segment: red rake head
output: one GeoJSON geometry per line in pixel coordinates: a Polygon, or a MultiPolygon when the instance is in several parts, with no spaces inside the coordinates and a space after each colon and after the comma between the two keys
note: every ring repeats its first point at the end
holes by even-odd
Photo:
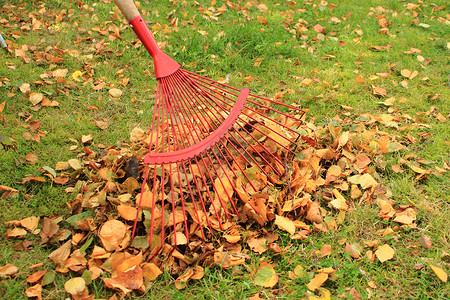
{"type": "MultiPolygon", "coordinates": [[[[281,184],[286,173],[284,160],[295,145],[300,134],[294,129],[301,124],[302,111],[294,107],[249,93],[249,89],[243,89],[238,96],[239,90],[185,70],[180,69],[170,76],[158,79],[157,95],[154,107],[152,127],[149,136],[149,153],[143,158],[146,165],[143,186],[139,199],[139,209],[143,207],[151,209],[149,233],[150,244],[154,233],[159,231],[164,242],[166,232],[170,231],[175,245],[187,241],[192,234],[205,238],[204,227],[208,227],[210,231],[227,229],[234,218],[239,216],[238,200],[244,203],[243,211],[255,215],[261,214],[252,199],[253,195],[259,193],[263,186],[281,184]],[[160,225],[154,226],[157,218],[160,225]],[[171,211],[170,215],[166,215],[166,211],[171,211]]],[[[265,222],[265,217],[261,216],[261,223],[265,222]]]]}

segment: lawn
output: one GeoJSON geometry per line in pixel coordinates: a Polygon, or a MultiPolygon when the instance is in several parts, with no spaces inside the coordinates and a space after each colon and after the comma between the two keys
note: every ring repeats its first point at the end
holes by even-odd
{"type": "MultiPolygon", "coordinates": [[[[205,242],[194,238],[189,245],[176,246],[177,256],[170,251],[151,257],[135,243],[126,250],[98,252],[105,247],[98,229],[108,220],[121,220],[121,224],[133,225],[133,221],[125,221],[116,206],[124,196],[112,188],[100,197],[107,177],[121,189],[130,189],[114,174],[98,175],[96,165],[118,170],[123,167],[125,157],[142,154],[145,149],[140,141],[132,141],[137,127],[146,132],[151,125],[156,86],[152,60],[112,1],[5,1],[0,6],[0,32],[8,46],[0,50],[0,231],[2,235],[0,263],[0,294],[9,299],[66,299],[72,289],[86,284],[85,294],[71,295],[75,299],[136,299],[450,299],[447,275],[450,270],[450,129],[449,125],[450,111],[450,11],[446,1],[251,1],[140,1],[138,7],[162,49],[186,69],[239,88],[246,87],[256,94],[266,97],[275,97],[306,111],[301,131],[304,138],[288,167],[293,186],[304,183],[297,195],[278,196],[287,186],[264,189],[271,202],[305,198],[306,204],[297,211],[272,209],[280,218],[267,220],[262,226],[249,217],[244,223],[234,219],[233,231],[217,232],[205,242]],[[89,196],[100,202],[101,206],[81,208],[77,202],[89,196]],[[320,221],[311,217],[311,202],[319,205],[320,221]],[[69,259],[55,259],[55,251],[68,248],[69,259]],[[134,285],[123,278],[134,275],[144,281],[134,285]],[[117,273],[123,264],[130,264],[122,277],[117,273]],[[123,254],[121,264],[106,257],[118,257],[123,254]],[[144,253],[143,259],[133,263],[124,258],[139,258],[144,253]],[[295,165],[301,175],[295,177],[295,165]]],[[[128,190],[132,200],[137,195],[133,190],[128,190]]]]}

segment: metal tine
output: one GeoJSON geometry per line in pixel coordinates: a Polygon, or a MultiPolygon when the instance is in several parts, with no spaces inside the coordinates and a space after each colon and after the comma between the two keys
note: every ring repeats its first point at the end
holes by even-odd
{"type": "MultiPolygon", "coordinates": [[[[252,164],[247,159],[236,147],[227,137],[226,134],[224,137],[229,143],[239,154],[248,164],[252,164]]],[[[246,178],[250,183],[253,189],[256,190],[256,189],[251,181],[247,176],[246,174],[238,164],[238,166],[239,168],[246,178]]],[[[223,144],[223,141],[220,141],[220,142],[228,154],[234,159],[235,159],[234,157],[229,150],[226,145],[223,144]]],[[[201,122],[204,127],[203,120],[201,118],[200,122],[201,122]]],[[[209,124],[209,123],[207,120],[206,122],[209,124]]],[[[189,94],[188,97],[190,96],[189,94]]],[[[189,110],[189,107],[188,108],[189,110]]],[[[205,119],[206,121],[206,118],[205,119]]]]}
{"type": "MultiPolygon", "coordinates": [[[[166,120],[170,120],[170,124],[166,127],[167,129],[167,136],[168,150],[169,152],[176,149],[177,145],[177,139],[173,138],[175,143],[171,143],[170,135],[169,131],[171,126],[173,134],[174,132],[174,125],[176,118],[175,112],[172,105],[170,96],[174,95],[170,93],[166,93],[167,97],[165,97],[165,105],[167,106],[166,115],[166,120]],[[175,149],[170,149],[173,147],[175,149]]],[[[172,164],[169,164],[169,177],[170,193],[172,210],[173,228],[174,244],[177,244],[176,226],[175,217],[175,207],[174,190],[172,172],[172,164]]],[[[163,164],[162,166],[162,173],[165,172],[163,164]]],[[[164,191],[164,184],[162,184],[162,191],[164,191]]],[[[164,223],[162,218],[162,227],[164,227],[164,223]]],[[[164,207],[162,207],[162,211],[164,212],[164,207]]],[[[162,196],[164,198],[164,192],[162,196]]]]}
{"type": "MultiPolygon", "coordinates": [[[[269,163],[263,155],[253,147],[253,145],[244,137],[242,135],[236,128],[233,132],[235,133],[253,149],[253,151],[257,153],[259,157],[261,157],[267,164],[267,165],[271,167],[274,172],[280,176],[282,175],[278,171],[271,163],[269,163]]],[[[249,153],[245,148],[241,142],[233,135],[232,135],[230,130],[230,135],[234,140],[245,152],[253,161],[266,176],[270,176],[260,165],[254,157],[254,156],[249,153]]],[[[212,115],[216,116],[218,112],[220,113],[217,109],[214,104],[218,105],[222,110],[227,110],[220,103],[216,102],[213,98],[209,97],[202,97],[199,101],[207,101],[210,106],[215,109],[217,113],[212,115]],[[212,105],[210,101],[215,102],[212,105]],[[211,101],[206,100],[208,99],[211,101]]],[[[260,145],[267,150],[264,145],[263,145],[255,138],[250,134],[255,141],[260,145]]],[[[278,160],[274,155],[267,151],[275,160],[278,160]]],[[[206,95],[210,94],[202,89],[202,90],[206,95]]],[[[244,129],[242,125],[238,125],[247,132],[249,132],[244,129]]],[[[235,147],[236,151],[240,151],[235,147]]],[[[216,120],[219,122],[221,120],[216,120]]]]}
{"type": "MultiPolygon", "coordinates": [[[[155,113],[157,109],[156,135],[156,140],[155,138],[156,143],[154,151],[158,152],[158,143],[161,127],[161,113],[163,101],[161,99],[163,96],[162,90],[162,85],[160,81],[158,81],[156,97],[155,104],[155,113]]],[[[152,194],[151,214],[149,238],[149,248],[151,247],[153,235],[154,218],[155,212],[156,193],[157,173],[156,171],[157,165],[154,165],[153,175],[152,194]]],[[[150,151],[153,144],[153,139],[150,140],[149,151],[150,151]]],[[[155,124],[153,121],[152,130],[152,135],[153,135],[155,124]]],[[[145,185],[147,182],[142,183],[145,185]]]]}
{"type": "MultiPolygon", "coordinates": [[[[206,207],[203,200],[200,189],[196,180],[194,180],[195,185],[196,185],[199,196],[206,219],[212,233],[212,229],[211,225],[206,208],[206,207]]],[[[176,109],[178,110],[180,105],[178,101],[182,101],[184,106],[185,104],[186,106],[186,98],[183,94],[179,94],[174,100],[176,109]]],[[[200,173],[205,187],[207,187],[207,183],[202,173],[200,173]]],[[[189,161],[191,172],[193,175],[193,167],[191,162],[189,161]]],[[[182,126],[183,130],[185,132],[186,136],[187,134],[185,127],[186,126],[182,126]]],[[[212,198],[209,192],[209,189],[207,189],[210,199],[212,199],[212,198]]],[[[197,165],[199,165],[197,158],[196,160],[195,158],[197,165]]],[[[198,135],[198,134],[197,130],[193,132],[198,135]]],[[[215,210],[215,208],[214,203],[212,201],[212,204],[215,210]]],[[[176,88],[174,90],[178,92],[180,91],[176,88]]],[[[181,112],[185,111],[184,109],[180,109],[181,112]]],[[[174,84],[175,87],[179,85],[175,84],[174,84]]],[[[185,119],[189,121],[189,118],[185,119]]],[[[220,223],[220,219],[218,216],[219,221],[220,223]]],[[[192,106],[192,101],[190,103],[192,106]]],[[[201,225],[201,221],[199,224],[201,225]]],[[[191,115],[193,116],[192,112],[191,115]]],[[[170,81],[169,84],[171,84],[170,81]]],[[[188,143],[190,143],[189,140],[188,143]]],[[[193,200],[194,202],[194,197],[193,200]]]]}
{"type": "MultiPolygon", "coordinates": [[[[183,69],[183,72],[190,75],[195,82],[200,84],[200,82],[221,91],[224,91],[234,96],[238,95],[224,88],[227,88],[236,91],[240,91],[237,88],[221,83],[191,72],[183,69]]],[[[272,103],[272,104],[281,106],[298,111],[302,112],[303,115],[305,112],[297,107],[277,101],[268,98],[253,94],[248,94],[252,97],[272,103]]],[[[271,107],[265,105],[261,103],[250,100],[252,99],[247,99],[247,102],[251,103],[255,105],[272,111],[275,113],[281,114],[289,118],[293,119],[302,123],[301,119],[298,118],[284,112],[282,112],[271,107]]],[[[258,114],[262,116],[266,116],[264,114],[254,111],[258,114]]],[[[290,128],[281,124],[283,126],[288,129],[290,128]]],[[[247,106],[245,107],[251,109],[251,108],[247,106]]],[[[270,121],[275,121],[274,119],[270,121]]],[[[229,100],[236,101],[231,99],[229,100]]]]}
{"type": "MultiPolygon", "coordinates": [[[[235,91],[239,91],[239,89],[235,87],[227,85],[223,83],[218,82],[211,79],[189,71],[187,70],[182,70],[184,74],[189,74],[195,81],[199,81],[211,86],[216,87],[214,88],[221,89],[226,88],[235,91]]],[[[304,114],[305,112],[301,109],[288,104],[279,102],[269,98],[264,97],[254,94],[249,94],[252,96],[259,99],[270,102],[273,104],[283,106],[293,110],[300,111],[304,114]]],[[[249,98],[247,101],[258,106],[262,106],[273,111],[284,115],[288,117],[296,120],[301,121],[300,119],[267,106],[262,105],[259,103],[252,101],[249,98]]],[[[234,93],[228,92],[232,95],[234,93]]]]}
{"type": "MultiPolygon", "coordinates": [[[[257,151],[249,140],[249,139],[243,136],[238,129],[234,128],[234,133],[236,133],[240,138],[246,142],[253,151],[257,153],[260,158],[278,175],[280,176],[283,175],[279,173],[277,169],[273,167],[271,163],[267,161],[267,159],[258,151],[257,151]]],[[[250,137],[259,145],[271,156],[278,162],[281,164],[283,163],[274,155],[267,149],[267,147],[260,142],[243,126],[237,122],[241,129],[247,133],[249,137],[250,137]]],[[[233,136],[235,141],[241,146],[243,146],[238,140],[237,138],[233,136]]],[[[224,109],[219,103],[215,103],[221,108],[224,109]]],[[[216,107],[212,105],[217,112],[218,112],[217,108],[216,107]]],[[[245,121],[244,122],[249,125],[253,127],[252,125],[245,121]]],[[[268,174],[264,171],[265,175],[269,176],[268,175],[268,174]]],[[[261,167],[259,168],[263,170],[261,167]]]]}
{"type": "MultiPolygon", "coordinates": [[[[225,186],[222,180],[217,172],[218,171],[214,169],[214,170],[222,185],[222,186],[226,192],[228,198],[232,204],[236,212],[237,212],[236,206],[235,205],[231,197],[226,190],[225,186]]],[[[191,104],[191,108],[186,109],[186,105],[184,103],[183,106],[184,107],[178,106],[181,111],[190,111],[191,114],[197,114],[195,111],[191,113],[191,109],[194,109],[191,104]]],[[[221,206],[223,207],[228,220],[230,220],[228,214],[227,210],[220,197],[219,196],[220,203],[221,201],[221,206]]],[[[212,165],[213,161],[213,160],[208,152],[206,152],[208,159],[211,163],[212,165]]],[[[191,93],[184,91],[185,92],[184,96],[188,95],[197,94],[195,93],[191,93]]],[[[208,177],[209,175],[211,182],[212,180],[212,176],[208,168],[208,177]]],[[[220,162],[219,162],[222,169],[225,174],[226,170],[220,162]]],[[[206,165],[205,159],[206,158],[202,157],[202,162],[206,165]]],[[[185,86],[183,85],[179,84],[175,86],[181,87],[185,86]]],[[[215,190],[217,194],[218,192],[216,188],[214,184],[213,186],[215,190]]],[[[202,126],[206,127],[206,125],[202,123],[202,126]]],[[[183,97],[184,100],[187,97],[183,97]]],[[[217,160],[218,159],[216,155],[215,155],[217,160]]],[[[218,215],[217,215],[219,220],[220,220],[218,215]]],[[[201,118],[200,121],[202,120],[201,118]]],[[[231,184],[231,179],[230,182],[231,184]]]]}
{"type": "MultiPolygon", "coordinates": [[[[192,84],[197,86],[197,88],[201,89],[206,94],[217,99],[228,106],[233,106],[221,98],[225,98],[229,100],[234,101],[231,97],[222,94],[225,93],[235,96],[238,96],[222,88],[219,88],[213,85],[207,86],[197,82],[192,81],[197,79],[195,78],[191,78],[192,84]],[[222,93],[210,88],[213,87],[219,89],[222,93]]],[[[271,131],[288,142],[292,141],[286,137],[282,135],[277,131],[269,127],[257,119],[243,111],[242,114],[245,115],[267,129],[271,131]]],[[[266,136],[279,145],[285,149],[292,153],[292,150],[282,144],[266,134],[259,129],[240,117],[239,116],[239,120],[254,128],[257,131],[266,136]]],[[[296,134],[299,134],[295,130],[277,121],[272,119],[270,121],[296,134]]],[[[261,116],[265,119],[268,119],[267,116],[247,106],[243,106],[261,116]]],[[[213,101],[223,109],[227,110],[217,102],[213,101]]],[[[250,102],[248,98],[246,102],[250,102]]],[[[238,125],[242,126],[238,121],[238,125]]],[[[277,111],[272,109],[272,111],[277,112],[277,111]]],[[[287,115],[285,113],[279,112],[280,113],[287,115]]],[[[254,96],[253,93],[249,95],[254,96]]],[[[292,118],[294,117],[288,116],[292,118]]],[[[298,119],[298,121],[302,121],[298,119]]],[[[254,104],[258,105],[257,103],[254,104]]]]}
{"type": "MultiPolygon", "coordinates": [[[[211,203],[217,216],[220,228],[222,228],[222,223],[221,225],[220,217],[214,203],[214,200],[211,195],[209,191],[209,189],[207,189],[208,196],[209,196],[212,202],[211,203]]],[[[185,85],[183,85],[178,82],[173,86],[180,87],[181,91],[179,91],[183,93],[181,99],[186,99],[186,95],[182,92],[185,92],[183,86],[185,85]]],[[[221,205],[224,209],[226,215],[229,220],[228,214],[226,208],[223,204],[222,200],[219,198],[221,205]]],[[[212,176],[208,168],[206,168],[209,179],[213,182],[212,176]]],[[[204,165],[207,166],[207,164],[205,161],[205,157],[201,156],[200,157],[204,165]]],[[[207,183],[205,179],[201,173],[202,180],[207,188],[207,183]]],[[[192,91],[190,94],[188,90],[187,94],[190,95],[196,95],[195,91],[192,91]]],[[[206,153],[208,156],[211,163],[212,164],[213,162],[211,158],[207,152],[206,153]]],[[[213,183],[213,188],[218,194],[218,192],[214,184],[213,183]]],[[[186,110],[180,107],[179,107],[181,111],[185,111],[186,110]]],[[[199,165],[197,158],[196,159],[196,163],[199,165]]],[[[222,184],[224,188],[225,191],[225,187],[222,182],[222,184]]],[[[228,197],[230,198],[229,194],[228,197]]],[[[178,105],[177,108],[178,110],[178,105]]]]}
{"type": "MultiPolygon", "coordinates": [[[[187,173],[183,163],[183,167],[185,175],[186,180],[189,185],[189,189],[194,208],[200,227],[201,229],[201,222],[200,218],[198,214],[196,202],[190,185],[187,173]]],[[[179,111],[177,106],[179,105],[178,100],[184,98],[180,98],[178,94],[177,96],[173,98],[172,108],[174,108],[174,113],[176,109],[178,113],[179,111]]],[[[191,131],[189,132],[192,133],[191,129],[189,128],[185,125],[183,125],[183,122],[177,122],[177,127],[180,125],[187,136],[187,131],[191,131]]],[[[174,138],[175,143],[178,145],[177,133],[176,133],[174,124],[172,124],[172,127],[174,138]]],[[[181,110],[181,116],[182,114],[184,120],[189,120],[183,112],[183,110],[181,110]]],[[[182,139],[180,145],[182,142],[184,147],[185,147],[187,142],[191,143],[182,139]]],[[[168,82],[165,85],[166,89],[172,83],[168,82]]],[[[180,191],[182,191],[181,182],[180,180],[180,191]]],[[[172,92],[176,92],[176,90],[172,89],[172,92]]],[[[202,229],[202,235],[204,238],[204,234],[202,229]]],[[[198,131],[194,131],[195,132],[198,136],[198,131]]],[[[187,226],[187,221],[186,223],[185,221],[185,226],[187,226]]],[[[199,189],[197,188],[198,192],[200,193],[199,189]]],[[[191,174],[192,172],[192,167],[191,169],[191,174]]],[[[185,228],[187,232],[187,227],[185,228]]],[[[176,129],[180,130],[180,128],[176,129]]],[[[176,232],[174,232],[175,234],[176,236],[176,232]]],[[[189,163],[191,166],[190,162],[189,163]]],[[[174,208],[173,211],[174,213],[174,208]]],[[[206,210],[205,213],[206,215],[206,210]]],[[[185,219],[185,214],[184,217],[185,219]]],[[[189,236],[188,234],[187,237],[189,236]]]]}

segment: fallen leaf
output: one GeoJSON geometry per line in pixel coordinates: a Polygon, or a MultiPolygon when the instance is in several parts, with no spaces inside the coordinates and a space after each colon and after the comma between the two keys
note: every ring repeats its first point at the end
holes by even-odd
{"type": "Polygon", "coordinates": [[[20,271],[19,270],[15,265],[11,264],[7,264],[5,265],[0,267],[0,276],[11,276],[16,274],[20,271]]]}
{"type": "Polygon", "coordinates": [[[332,252],[332,246],[327,244],[325,245],[323,245],[320,251],[320,256],[323,257],[329,256],[332,252]]]}
{"type": "Polygon", "coordinates": [[[448,275],[442,268],[429,264],[429,265],[433,271],[436,275],[441,281],[446,282],[448,281],[448,275]]]}
{"type": "Polygon", "coordinates": [[[307,284],[306,285],[309,290],[313,291],[321,287],[326,280],[328,279],[329,275],[321,272],[321,273],[316,274],[314,278],[307,284]]]}
{"type": "Polygon", "coordinates": [[[86,289],[86,284],[85,280],[81,277],[76,277],[69,279],[64,285],[64,287],[67,293],[71,294],[74,298],[79,295],[83,293],[86,289]]]}
{"type": "Polygon", "coordinates": [[[46,274],[47,270],[42,270],[34,273],[27,277],[26,281],[29,283],[36,283],[38,281],[46,274]]]}
{"type": "Polygon", "coordinates": [[[137,209],[134,207],[126,205],[120,205],[116,207],[121,217],[126,220],[129,221],[135,220],[137,216],[137,209]]]}
{"type": "Polygon", "coordinates": [[[145,263],[142,265],[140,266],[142,267],[144,280],[148,281],[152,281],[156,279],[157,277],[163,273],[159,267],[155,264],[150,262],[149,263],[145,263]]]}
{"type": "Polygon", "coordinates": [[[296,229],[293,221],[287,218],[282,216],[276,215],[275,221],[275,225],[276,225],[281,229],[291,234],[291,235],[294,234],[296,229]]]}
{"type": "Polygon", "coordinates": [[[41,93],[30,93],[29,97],[29,101],[33,104],[31,105],[35,105],[41,102],[44,98],[43,94],[41,93]]]}
{"type": "Polygon", "coordinates": [[[110,220],[105,222],[101,228],[99,232],[99,236],[101,240],[102,244],[106,251],[110,251],[119,250],[123,248],[126,241],[127,229],[126,225],[120,221],[116,220],[110,220]]]}
{"type": "Polygon", "coordinates": [[[55,264],[59,266],[63,266],[70,255],[71,245],[71,241],[69,240],[60,247],[49,254],[48,258],[55,264]]]}
{"type": "Polygon", "coordinates": [[[36,285],[30,287],[25,290],[25,292],[26,296],[30,298],[33,297],[37,297],[38,300],[41,300],[42,298],[42,287],[40,284],[36,284],[36,285]]]}
{"type": "Polygon", "coordinates": [[[395,252],[396,251],[387,244],[385,244],[381,246],[375,251],[376,258],[377,257],[381,263],[386,262],[384,261],[391,260],[394,256],[395,252]]]}
{"type": "Polygon", "coordinates": [[[268,264],[263,264],[263,265],[259,267],[255,275],[254,282],[257,285],[269,288],[274,287],[278,282],[278,276],[276,272],[272,266],[268,264]]]}
{"type": "Polygon", "coordinates": [[[122,96],[123,93],[122,90],[115,88],[113,88],[109,90],[109,93],[112,97],[117,98],[121,96],[122,96]]]}
{"type": "Polygon", "coordinates": [[[431,248],[432,244],[432,240],[431,239],[428,235],[422,234],[420,238],[419,237],[419,241],[421,245],[421,246],[427,249],[431,248]]]}

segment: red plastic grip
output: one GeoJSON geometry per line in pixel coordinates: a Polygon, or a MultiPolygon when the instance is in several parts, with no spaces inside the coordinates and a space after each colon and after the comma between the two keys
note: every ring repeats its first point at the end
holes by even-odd
{"type": "Polygon", "coordinates": [[[249,89],[242,89],[229,115],[219,127],[206,138],[194,145],[180,150],[162,153],[148,153],[144,158],[144,164],[162,164],[173,163],[193,158],[208,150],[218,142],[230,129],[234,124],[239,116],[243,108],[249,94],[249,89]]]}

